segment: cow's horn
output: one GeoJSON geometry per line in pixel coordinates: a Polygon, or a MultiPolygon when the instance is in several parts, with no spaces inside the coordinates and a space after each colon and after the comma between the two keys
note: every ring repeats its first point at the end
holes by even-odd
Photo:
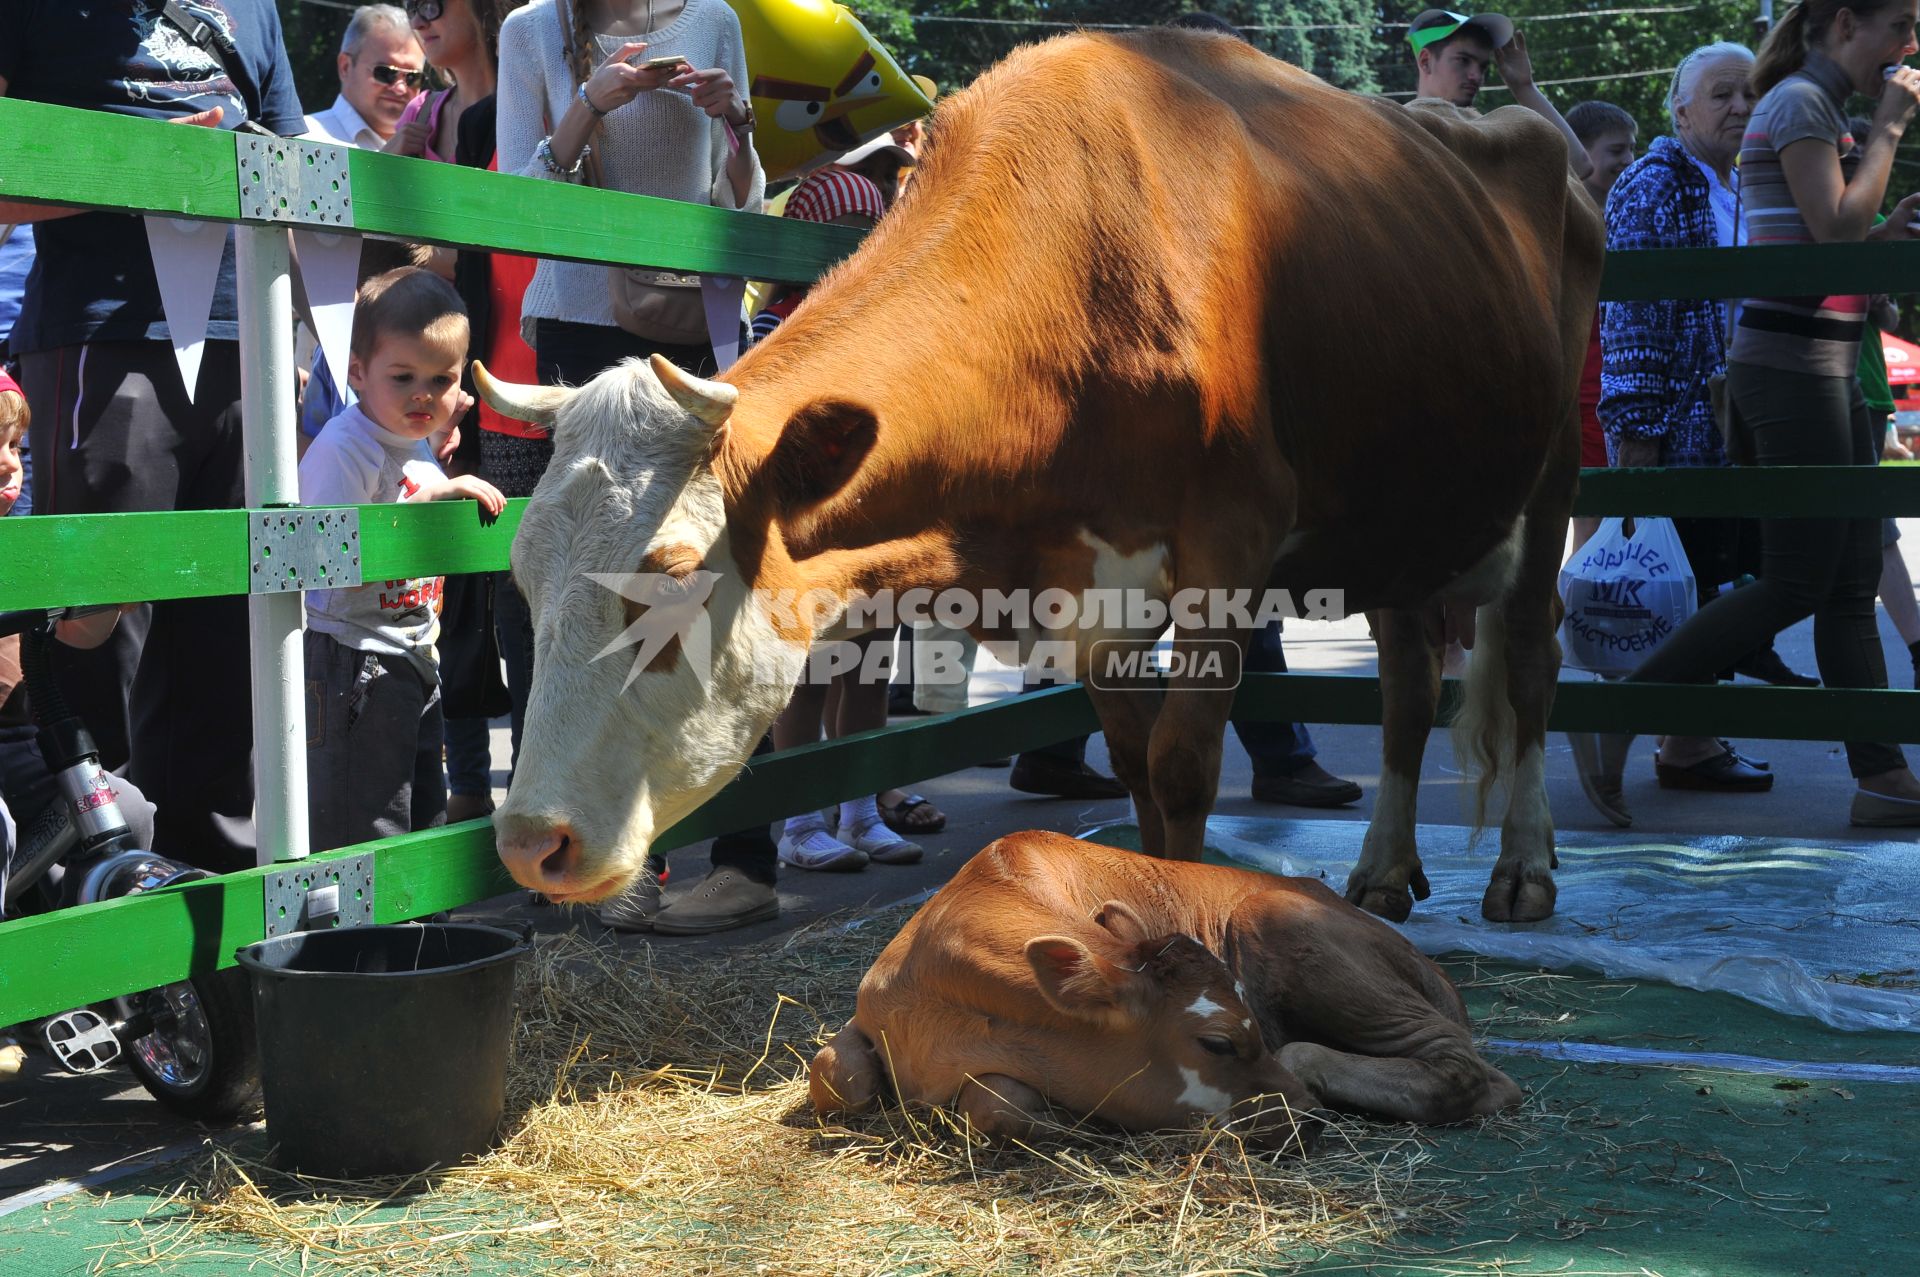
{"type": "Polygon", "coordinates": [[[687,373],[656,353],[650,359],[651,366],[664,387],[681,406],[707,424],[717,428],[726,422],[738,398],[738,388],[728,384],[700,378],[687,373]]]}
{"type": "Polygon", "coordinates": [[[484,401],[508,418],[538,425],[551,425],[560,408],[571,398],[575,391],[570,388],[520,384],[498,381],[489,374],[480,360],[473,360],[472,367],[475,385],[484,401]]]}

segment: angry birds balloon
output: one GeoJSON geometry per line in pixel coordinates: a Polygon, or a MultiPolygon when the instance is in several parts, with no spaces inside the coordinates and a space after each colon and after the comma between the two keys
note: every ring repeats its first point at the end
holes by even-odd
{"type": "Polygon", "coordinates": [[[741,24],[750,79],[749,91],[757,120],[754,143],[770,181],[797,176],[878,135],[930,112],[933,106],[924,92],[845,6],[826,0],[728,0],[741,24]]]}

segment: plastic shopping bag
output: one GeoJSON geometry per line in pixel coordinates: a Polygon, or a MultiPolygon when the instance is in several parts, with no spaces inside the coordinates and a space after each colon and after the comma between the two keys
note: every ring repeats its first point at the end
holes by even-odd
{"type": "Polygon", "coordinates": [[[1633,533],[1625,532],[1622,517],[1609,517],[1560,573],[1560,593],[1566,609],[1560,634],[1564,664],[1606,676],[1630,673],[1698,608],[1695,576],[1670,518],[1636,518],[1633,533]]]}

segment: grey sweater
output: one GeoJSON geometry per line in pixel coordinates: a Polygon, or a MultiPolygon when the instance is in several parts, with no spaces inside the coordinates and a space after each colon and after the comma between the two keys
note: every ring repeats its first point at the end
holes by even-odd
{"type": "MultiPolygon", "coordinates": [[[[727,208],[737,207],[726,171],[729,149],[725,125],[702,112],[684,92],[662,89],[646,92],[608,114],[595,137],[606,186],[611,189],[727,208]]],[[[573,0],[536,0],[509,15],[500,32],[497,147],[499,171],[559,181],[534,153],[574,101],[576,80],[565,53],[573,0]]],[[[696,68],[724,67],[744,98],[749,83],[739,19],[724,0],[690,0],[672,23],[644,37],[648,57],[681,54],[696,68]]],[[[614,322],[605,267],[542,259],[523,301],[522,319],[548,318],[612,326],[614,322]]],[[[755,214],[763,210],[765,176],[756,156],[750,191],[738,208],[755,214]]],[[[626,40],[599,36],[596,65],[626,40]]]]}

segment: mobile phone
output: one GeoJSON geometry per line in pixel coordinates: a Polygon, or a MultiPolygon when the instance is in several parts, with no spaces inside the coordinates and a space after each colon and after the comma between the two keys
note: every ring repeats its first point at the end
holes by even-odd
{"type": "Polygon", "coordinates": [[[641,69],[663,69],[677,66],[686,65],[686,59],[678,55],[664,55],[659,57],[650,58],[639,64],[641,69]]]}

